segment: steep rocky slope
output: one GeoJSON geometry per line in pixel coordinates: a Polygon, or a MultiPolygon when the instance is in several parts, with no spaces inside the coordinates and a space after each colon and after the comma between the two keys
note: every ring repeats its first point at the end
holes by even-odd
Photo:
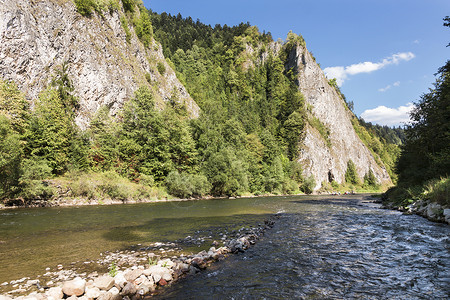
{"type": "Polygon", "coordinates": [[[192,118],[198,116],[199,109],[164,58],[161,46],[153,40],[148,48],[139,41],[130,23],[128,42],[125,29],[120,20],[126,16],[123,8],[104,11],[102,15],[94,13],[89,17],[84,17],[78,13],[73,2],[68,0],[2,0],[0,4],[0,76],[4,79],[14,81],[30,100],[36,99],[38,95],[49,83],[56,70],[66,63],[67,72],[72,81],[81,106],[77,113],[76,122],[82,128],[86,128],[93,114],[102,106],[107,105],[113,114],[121,108],[126,100],[131,98],[135,90],[142,85],[148,85],[153,89],[157,104],[160,108],[168,101],[184,102],[192,118]]]}
{"type": "Polygon", "coordinates": [[[316,188],[320,187],[321,182],[329,182],[332,178],[339,183],[343,182],[349,159],[354,162],[361,180],[366,173],[372,170],[379,183],[387,184],[391,183],[390,177],[384,166],[378,165],[371,153],[358,136],[351,123],[352,114],[346,107],[344,101],[334,88],[330,86],[323,72],[305,46],[298,45],[291,50],[288,59],[287,68],[294,68],[298,76],[298,86],[305,98],[306,103],[312,115],[319,119],[329,131],[329,145],[315,127],[308,125],[306,131],[299,159],[303,166],[305,176],[314,175],[317,184],[316,188]]]}

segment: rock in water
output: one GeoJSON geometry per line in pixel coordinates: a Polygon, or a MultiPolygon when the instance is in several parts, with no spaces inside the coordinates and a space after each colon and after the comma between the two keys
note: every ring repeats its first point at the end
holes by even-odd
{"type": "Polygon", "coordinates": [[[65,295],[70,296],[80,296],[84,294],[86,285],[86,281],[83,279],[79,277],[78,277],[73,280],[65,282],[63,285],[62,290],[65,295]]]}

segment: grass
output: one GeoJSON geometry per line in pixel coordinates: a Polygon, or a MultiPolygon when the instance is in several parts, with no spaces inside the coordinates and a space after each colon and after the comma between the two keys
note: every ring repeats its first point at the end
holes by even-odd
{"type": "Polygon", "coordinates": [[[133,182],[121,176],[114,172],[109,172],[97,173],[89,172],[91,173],[70,172],[63,176],[52,180],[53,184],[58,187],[68,198],[85,198],[89,200],[94,199],[101,201],[105,199],[119,200],[123,202],[134,200],[134,201],[145,200],[155,200],[164,199],[168,196],[163,188],[153,187],[147,184],[149,180],[144,180],[142,184],[133,182]]]}

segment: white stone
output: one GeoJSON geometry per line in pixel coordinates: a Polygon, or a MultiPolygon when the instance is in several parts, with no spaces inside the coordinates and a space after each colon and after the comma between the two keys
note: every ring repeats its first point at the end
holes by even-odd
{"type": "Polygon", "coordinates": [[[124,276],[123,272],[120,272],[114,277],[115,283],[118,287],[123,288],[125,285],[127,281],[124,276]]]}
{"type": "Polygon", "coordinates": [[[56,300],[62,299],[64,295],[61,287],[52,287],[46,291],[45,294],[49,297],[51,297],[56,300]]]}
{"type": "Polygon", "coordinates": [[[108,275],[104,275],[104,276],[99,277],[94,280],[94,285],[100,289],[103,290],[107,290],[111,289],[114,285],[115,283],[115,279],[112,277],[108,275]]]}
{"type": "Polygon", "coordinates": [[[97,287],[87,287],[85,291],[85,296],[89,299],[94,299],[99,297],[100,295],[100,289],[97,287]]]}
{"type": "Polygon", "coordinates": [[[85,290],[86,282],[85,280],[79,277],[78,277],[73,280],[69,281],[66,281],[63,285],[62,289],[63,293],[67,295],[68,296],[79,296],[83,295],[85,290]]]}

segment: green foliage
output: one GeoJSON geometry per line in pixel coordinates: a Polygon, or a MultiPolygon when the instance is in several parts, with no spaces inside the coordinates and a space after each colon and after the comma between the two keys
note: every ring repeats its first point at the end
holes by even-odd
{"type": "Polygon", "coordinates": [[[93,11],[97,11],[99,10],[99,6],[97,0],[74,0],[77,10],[81,15],[85,16],[89,16],[91,15],[93,11]]]}
{"type": "Polygon", "coordinates": [[[315,179],[313,175],[312,175],[308,177],[304,180],[304,181],[301,187],[301,190],[306,194],[312,194],[316,185],[316,183],[315,179]]]}
{"type": "Polygon", "coordinates": [[[52,177],[52,170],[47,161],[39,157],[31,157],[30,159],[26,159],[23,161],[21,166],[22,174],[19,181],[20,191],[19,195],[23,198],[28,200],[39,199],[49,199],[54,193],[53,189],[45,179],[48,179],[52,177]]]}
{"type": "Polygon", "coordinates": [[[423,95],[415,107],[411,114],[411,124],[405,129],[407,138],[402,148],[402,153],[397,166],[399,173],[399,184],[417,185],[422,184],[431,179],[437,179],[441,177],[448,177],[450,168],[450,133],[450,95],[450,61],[448,61],[445,66],[440,69],[438,75],[434,88],[428,93],[423,95]]]}
{"type": "MultiPolygon", "coordinates": [[[[140,11],[139,16],[135,16],[133,20],[133,26],[134,24],[136,34],[145,47],[149,47],[152,41],[153,35],[153,30],[149,13],[145,7],[144,6],[140,6],[140,11]]],[[[126,0],[129,1],[131,0],[126,0]]]]}
{"type": "Polygon", "coordinates": [[[125,11],[130,12],[134,12],[136,4],[136,0],[121,0],[125,11]]]}
{"type": "Polygon", "coordinates": [[[10,120],[4,115],[0,114],[0,199],[13,196],[19,181],[21,157],[23,153],[23,149],[20,140],[20,136],[15,132],[10,120]]]}
{"type": "Polygon", "coordinates": [[[198,174],[179,173],[178,171],[172,171],[167,177],[165,181],[168,193],[177,197],[182,198],[197,197],[201,197],[209,193],[211,189],[211,185],[209,183],[207,179],[204,175],[198,174]]]}
{"type": "Polygon", "coordinates": [[[380,127],[373,126],[369,123],[364,122],[364,120],[353,117],[351,121],[355,131],[359,137],[371,152],[375,160],[380,167],[385,167],[389,174],[393,182],[396,182],[397,174],[396,175],[395,165],[400,154],[400,149],[397,143],[401,141],[401,137],[403,133],[403,129],[380,129],[380,127]],[[382,136],[390,137],[389,142],[382,136]]]}
{"type": "Polygon", "coordinates": [[[121,16],[120,19],[121,25],[124,30],[126,35],[126,39],[127,43],[130,43],[131,41],[131,32],[129,28],[127,18],[125,16],[121,16]]]}
{"type": "Polygon", "coordinates": [[[331,148],[331,141],[329,137],[330,135],[330,131],[327,126],[316,117],[311,114],[310,114],[308,119],[308,123],[319,132],[320,135],[323,139],[328,147],[331,148]]]}
{"type": "Polygon", "coordinates": [[[16,133],[23,134],[27,129],[30,116],[29,105],[24,96],[18,89],[15,83],[13,82],[4,81],[0,79],[0,115],[6,116],[10,121],[11,125],[13,129],[16,133]]]}
{"type": "Polygon", "coordinates": [[[450,178],[446,178],[434,179],[430,181],[425,185],[425,189],[423,193],[423,198],[430,200],[431,202],[435,202],[445,207],[450,207],[450,178]]]}
{"type": "Polygon", "coordinates": [[[352,160],[349,160],[347,163],[347,169],[345,173],[345,179],[346,183],[357,185],[359,184],[359,177],[357,173],[356,166],[352,160]]]}
{"type": "Polygon", "coordinates": [[[368,173],[365,174],[364,179],[364,185],[367,186],[373,187],[377,187],[378,183],[376,178],[372,170],[373,169],[369,169],[368,173]]]}
{"type": "Polygon", "coordinates": [[[157,65],[157,69],[160,74],[163,75],[165,74],[166,70],[165,64],[162,62],[158,62],[157,65]]]}
{"type": "Polygon", "coordinates": [[[116,276],[118,272],[117,267],[115,262],[112,262],[110,266],[109,265],[109,269],[108,273],[111,277],[115,277],[116,276]]]}
{"type": "Polygon", "coordinates": [[[210,156],[204,167],[204,171],[209,181],[212,185],[212,194],[219,196],[225,195],[230,196],[236,196],[248,190],[248,175],[245,163],[235,152],[232,148],[225,148],[210,156]]]}

